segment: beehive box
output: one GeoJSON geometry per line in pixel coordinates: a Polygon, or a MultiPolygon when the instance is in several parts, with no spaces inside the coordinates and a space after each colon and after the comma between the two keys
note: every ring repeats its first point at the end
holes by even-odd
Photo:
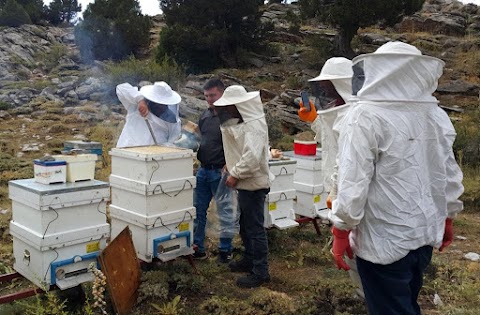
{"type": "Polygon", "coordinates": [[[313,186],[295,182],[294,184],[296,191],[296,201],[294,204],[294,210],[296,214],[307,217],[312,218],[317,218],[322,214],[322,210],[326,210],[326,198],[328,197],[328,193],[324,189],[324,185],[319,185],[313,186]]]}
{"type": "Polygon", "coordinates": [[[88,270],[88,265],[93,262],[96,263],[96,258],[106,245],[106,241],[110,234],[110,229],[109,224],[105,223],[99,225],[76,229],[66,233],[60,233],[43,235],[24,226],[13,220],[10,223],[10,233],[13,237],[13,253],[15,260],[13,268],[24,277],[41,288],[45,288],[55,284],[62,290],[76,286],[82,283],[92,281],[94,276],[88,270]]]}
{"type": "Polygon", "coordinates": [[[120,148],[113,148],[110,152],[112,159],[112,170],[111,174],[131,180],[150,184],[153,183],[190,177],[193,175],[193,156],[194,154],[192,150],[173,147],[161,146],[144,146],[142,147],[120,148]]]}
{"type": "Polygon", "coordinates": [[[97,154],[78,154],[76,155],[54,155],[53,157],[58,160],[65,160],[67,163],[67,175],[66,180],[71,183],[81,181],[93,180],[95,173],[95,163],[97,159],[97,154]]]}
{"type": "Polygon", "coordinates": [[[317,155],[308,156],[306,155],[299,155],[295,154],[291,151],[286,151],[283,155],[297,161],[297,164],[294,177],[294,181],[305,184],[315,186],[319,185],[323,185],[322,165],[321,156],[317,150],[317,155]]]}
{"type": "Polygon", "coordinates": [[[66,174],[67,172],[66,161],[44,161],[36,159],[34,162],[34,178],[36,182],[44,184],[62,183],[66,183],[66,174]]]}
{"type": "Polygon", "coordinates": [[[292,227],[298,226],[298,224],[295,220],[295,214],[293,208],[294,201],[295,195],[295,191],[296,190],[292,189],[281,192],[270,192],[266,197],[264,211],[264,227],[269,228],[274,227],[280,229],[284,229],[292,227]]]}
{"type": "Polygon", "coordinates": [[[173,211],[153,216],[144,216],[130,210],[119,207],[114,205],[110,205],[111,225],[112,238],[119,234],[127,225],[132,233],[132,239],[137,253],[137,257],[146,262],[151,262],[153,258],[157,258],[163,261],[168,261],[181,256],[189,255],[193,253],[193,224],[196,217],[195,208],[173,211]]]}
{"type": "Polygon", "coordinates": [[[269,169],[271,173],[276,177],[271,184],[270,188],[270,192],[282,192],[288,190],[294,189],[293,185],[295,172],[297,161],[293,160],[270,160],[269,163],[269,169]]]}
{"type": "Polygon", "coordinates": [[[112,204],[125,209],[130,209],[141,215],[148,216],[156,215],[164,212],[185,209],[193,206],[193,192],[196,185],[196,178],[192,176],[178,179],[152,183],[148,184],[143,182],[135,181],[115,175],[110,175],[110,184],[112,187],[112,204]]]}
{"type": "Polygon", "coordinates": [[[24,226],[41,235],[46,235],[67,232],[92,226],[102,225],[106,223],[106,204],[110,199],[110,191],[108,183],[94,180],[94,181],[48,185],[38,183],[33,179],[16,180],[9,181],[9,197],[12,201],[12,220],[24,226]]]}
{"type": "Polygon", "coordinates": [[[102,145],[102,143],[93,141],[83,140],[72,140],[68,141],[64,141],[64,149],[65,151],[78,150],[82,150],[86,152],[86,153],[95,154],[98,156],[96,157],[101,157],[103,152],[102,145]]]}

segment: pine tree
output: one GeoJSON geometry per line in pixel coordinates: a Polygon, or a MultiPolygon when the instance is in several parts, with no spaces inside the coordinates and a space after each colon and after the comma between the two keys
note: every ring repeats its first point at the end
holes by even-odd
{"type": "Polygon", "coordinates": [[[226,66],[232,67],[241,64],[241,52],[256,50],[262,48],[271,25],[263,25],[260,21],[261,13],[258,8],[264,3],[260,0],[160,0],[160,6],[164,13],[167,26],[162,29],[157,57],[158,62],[167,56],[173,58],[177,63],[182,64],[191,72],[200,72],[226,66]]]}
{"type": "Polygon", "coordinates": [[[29,16],[33,24],[37,24],[41,22],[45,17],[44,7],[43,0],[16,0],[18,4],[22,5],[25,10],[29,16]]]}
{"type": "Polygon", "coordinates": [[[392,25],[400,21],[403,16],[412,14],[421,9],[425,0],[364,0],[360,1],[356,0],[299,0],[300,9],[303,16],[310,17],[316,17],[321,21],[326,22],[333,26],[338,28],[339,32],[335,44],[335,54],[351,58],[355,55],[351,47],[351,41],[356,34],[359,28],[374,25],[380,22],[386,25],[392,25]]]}
{"type": "Polygon", "coordinates": [[[89,4],[83,15],[85,19],[75,27],[75,36],[78,44],[79,44],[82,57],[87,61],[93,61],[93,59],[107,59],[120,60],[131,54],[136,54],[143,47],[147,46],[150,43],[149,32],[151,25],[149,17],[141,15],[140,6],[138,0],[97,0],[93,3],[89,4]]]}
{"type": "Polygon", "coordinates": [[[50,3],[47,12],[47,17],[50,23],[57,25],[63,23],[70,23],[82,9],[81,5],[79,5],[77,0],[55,0],[50,3]]]}
{"type": "Polygon", "coordinates": [[[6,1],[0,13],[0,26],[6,26],[17,27],[24,24],[32,24],[29,16],[23,7],[14,0],[6,0],[6,1]]]}

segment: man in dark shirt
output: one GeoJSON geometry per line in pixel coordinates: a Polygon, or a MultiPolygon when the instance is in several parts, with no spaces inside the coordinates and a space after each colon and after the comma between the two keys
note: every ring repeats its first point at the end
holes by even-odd
{"type": "MultiPolygon", "coordinates": [[[[215,110],[213,103],[221,97],[225,88],[223,82],[218,79],[211,79],[204,85],[204,94],[210,107],[204,111],[200,117],[198,125],[201,135],[201,141],[199,149],[197,153],[197,159],[202,163],[196,174],[196,185],[194,197],[194,205],[196,208],[196,218],[194,222],[194,243],[197,249],[193,256],[196,259],[206,259],[207,255],[204,243],[205,237],[205,229],[207,218],[207,213],[212,197],[214,197],[222,177],[222,170],[225,164],[225,160],[222,141],[222,135],[220,129],[220,121],[215,110]]],[[[227,198],[227,202],[220,202],[216,199],[217,210],[219,218],[220,230],[219,255],[218,260],[222,263],[228,263],[232,258],[232,240],[235,229],[231,218],[236,209],[233,209],[234,204],[228,201],[233,198],[227,198]]]]}

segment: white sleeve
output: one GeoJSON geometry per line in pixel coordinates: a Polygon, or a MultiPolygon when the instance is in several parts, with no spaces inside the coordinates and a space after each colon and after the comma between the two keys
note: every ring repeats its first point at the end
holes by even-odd
{"type": "Polygon", "coordinates": [[[458,198],[464,193],[464,188],[462,182],[463,178],[463,174],[458,164],[455,159],[454,153],[452,148],[454,140],[456,135],[453,126],[451,126],[451,132],[448,132],[447,138],[449,139],[448,146],[449,155],[446,164],[446,177],[447,179],[446,190],[447,214],[449,218],[454,218],[456,214],[463,210],[463,202],[458,198]]]}
{"type": "Polygon", "coordinates": [[[123,83],[116,86],[116,93],[119,100],[128,112],[135,111],[138,107],[138,103],[143,97],[136,87],[134,87],[128,83],[123,83]]]}
{"type": "Polygon", "coordinates": [[[332,202],[332,220],[335,226],[341,229],[351,229],[356,226],[360,222],[364,215],[364,209],[367,199],[369,187],[374,171],[374,163],[376,159],[378,150],[375,134],[371,119],[366,116],[366,112],[358,111],[346,118],[346,122],[343,130],[340,135],[339,146],[338,190],[337,199],[332,202]]]}

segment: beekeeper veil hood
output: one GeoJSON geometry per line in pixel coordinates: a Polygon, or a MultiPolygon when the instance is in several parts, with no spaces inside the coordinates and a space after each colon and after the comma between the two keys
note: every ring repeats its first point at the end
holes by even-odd
{"type": "Polygon", "coordinates": [[[161,82],[156,82],[152,85],[147,85],[140,88],[140,92],[144,97],[147,101],[148,106],[150,111],[156,116],[161,119],[169,123],[176,123],[179,118],[179,103],[181,102],[181,98],[179,94],[171,89],[171,88],[165,81],[159,81],[161,82]]]}
{"type": "MultiPolygon", "coordinates": [[[[319,85],[323,81],[330,81],[335,89],[335,94],[343,99],[343,103],[346,103],[350,97],[352,92],[351,82],[353,74],[352,67],[352,63],[349,59],[342,57],[334,57],[327,60],[322,68],[319,76],[309,80],[311,84],[313,95],[320,99],[325,96],[325,90],[322,91],[322,86],[319,85]]],[[[328,106],[324,108],[324,106],[319,106],[322,109],[328,109],[328,106]]],[[[341,104],[333,104],[337,106],[341,104]]],[[[334,98],[332,94],[331,98],[334,98]]]]}
{"type": "Polygon", "coordinates": [[[404,43],[396,41],[387,43],[378,48],[374,53],[361,55],[352,60],[354,75],[352,79],[352,84],[353,94],[358,96],[359,100],[382,101],[403,101],[426,102],[437,102],[436,98],[432,94],[436,89],[438,84],[438,80],[442,74],[444,63],[442,60],[429,56],[425,56],[414,46],[404,43]]]}
{"type": "MultiPolygon", "coordinates": [[[[214,102],[214,106],[218,109],[219,116],[227,113],[220,108],[228,106],[235,105],[236,109],[241,116],[241,119],[244,123],[264,117],[263,104],[262,104],[259,91],[247,92],[243,86],[237,85],[233,85],[226,88],[221,98],[214,102]],[[223,112],[223,114],[219,113],[223,112]]],[[[238,118],[233,116],[230,118],[238,118]]],[[[221,120],[225,121],[225,117],[221,120]]]]}

